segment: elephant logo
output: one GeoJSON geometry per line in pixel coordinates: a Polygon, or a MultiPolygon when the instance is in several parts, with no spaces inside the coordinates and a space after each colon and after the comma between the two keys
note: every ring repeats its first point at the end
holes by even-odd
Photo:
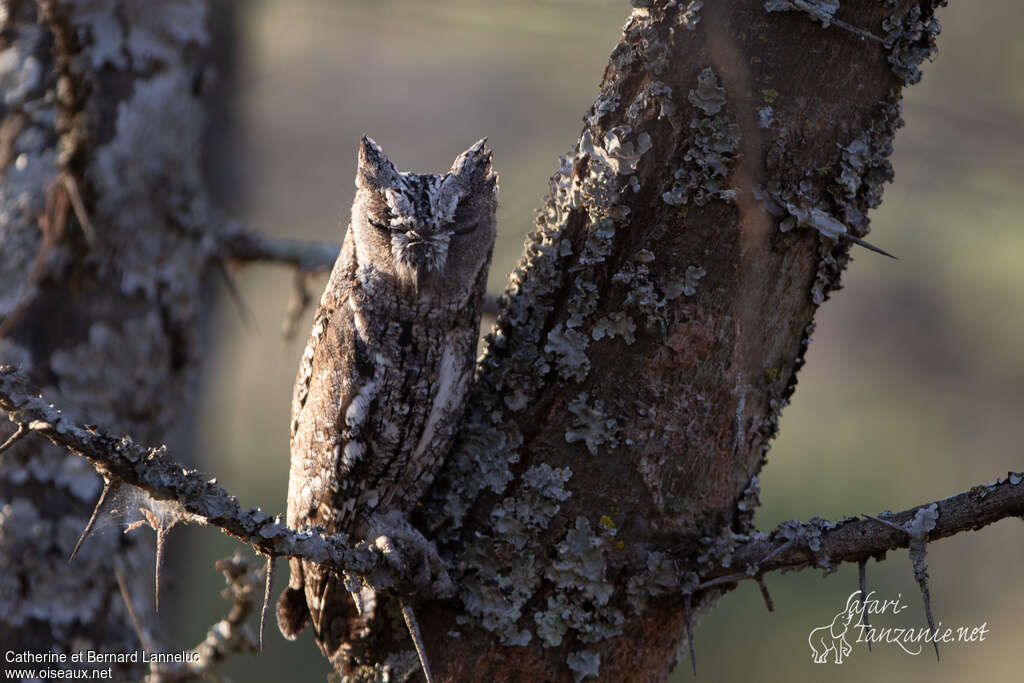
{"type": "Polygon", "coordinates": [[[829,654],[833,654],[835,664],[841,664],[845,658],[851,654],[852,648],[846,637],[850,625],[861,612],[859,597],[860,594],[858,590],[850,595],[845,608],[837,614],[830,624],[813,629],[808,636],[808,643],[811,649],[813,662],[818,664],[827,663],[829,654]]]}

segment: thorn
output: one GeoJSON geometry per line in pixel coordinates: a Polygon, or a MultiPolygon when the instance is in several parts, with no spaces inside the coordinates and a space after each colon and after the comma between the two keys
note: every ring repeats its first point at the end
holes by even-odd
{"type": "Polygon", "coordinates": [[[358,576],[351,572],[346,571],[344,574],[344,585],[352,597],[358,615],[362,617],[365,606],[363,602],[361,585],[358,576]]]}
{"type": "Polygon", "coordinates": [[[146,650],[153,651],[153,647],[146,635],[140,619],[136,611],[125,581],[120,561],[115,559],[114,568],[120,592],[130,616],[133,625],[140,642],[146,650]]]}
{"type": "Polygon", "coordinates": [[[294,274],[292,291],[287,305],[282,323],[282,337],[286,340],[292,339],[297,331],[299,319],[311,303],[312,298],[307,286],[307,274],[297,269],[294,274]]]}
{"type": "Polygon", "coordinates": [[[255,333],[255,319],[251,311],[245,302],[238,288],[234,278],[228,270],[223,259],[218,257],[214,261],[217,271],[222,277],[230,298],[234,304],[240,319],[244,327],[248,333],[255,333]]]}
{"type": "Polygon", "coordinates": [[[697,677],[696,662],[692,616],[692,594],[686,594],[684,602],[684,608],[686,632],[693,676],[697,677]]]}
{"type": "Polygon", "coordinates": [[[154,603],[155,612],[159,613],[159,597],[160,575],[163,558],[164,547],[166,539],[166,529],[162,526],[156,526],[156,547],[155,570],[154,603]]]}
{"type": "Polygon", "coordinates": [[[155,611],[159,613],[159,596],[160,574],[166,537],[169,528],[161,524],[157,515],[147,508],[140,507],[139,510],[144,519],[132,523],[127,526],[124,533],[127,533],[148,524],[156,533],[155,583],[154,591],[155,611]]]}
{"type": "Polygon", "coordinates": [[[88,244],[91,248],[96,246],[96,235],[82,199],[74,176],[69,173],[63,173],[61,177],[61,181],[68,195],[73,210],[88,244]]]}
{"type": "Polygon", "coordinates": [[[901,525],[897,524],[881,518],[872,515],[866,514],[862,514],[863,517],[870,519],[892,528],[899,531],[909,534],[908,530],[901,525]]]}
{"type": "Polygon", "coordinates": [[[770,612],[774,613],[774,604],[762,575],[758,575],[754,578],[759,587],[767,609],[770,612]]]}
{"type": "Polygon", "coordinates": [[[259,651],[263,652],[263,630],[270,601],[275,564],[275,557],[272,555],[267,555],[266,578],[264,598],[260,617],[259,636],[259,651]]]}
{"type": "Polygon", "coordinates": [[[426,682],[433,683],[433,680],[429,666],[426,653],[417,621],[411,607],[403,600],[401,603],[402,614],[416,650],[426,682]]]}
{"type": "Polygon", "coordinates": [[[28,427],[23,423],[17,423],[17,429],[0,447],[0,453],[2,453],[11,447],[27,435],[29,431],[28,427]]]}
{"type": "MultiPolygon", "coordinates": [[[[861,596],[862,606],[867,597],[866,586],[866,571],[867,557],[858,560],[859,581],[858,582],[861,596]]],[[[861,613],[862,622],[868,635],[867,641],[869,653],[871,650],[871,629],[868,610],[862,608],[861,613]]]]}
{"type": "Polygon", "coordinates": [[[792,546],[793,542],[792,540],[788,540],[773,550],[761,560],[758,564],[758,567],[766,563],[777,555],[781,553],[786,550],[792,546]]]}
{"type": "Polygon", "coordinates": [[[85,539],[92,530],[100,512],[111,492],[115,490],[119,487],[119,482],[109,480],[105,478],[103,489],[88,521],[84,529],[76,543],[69,557],[69,563],[73,560],[85,539]]]}
{"type": "Polygon", "coordinates": [[[900,260],[896,256],[870,243],[848,233],[843,233],[842,236],[854,243],[859,245],[869,250],[886,256],[895,260],[900,260]]]}

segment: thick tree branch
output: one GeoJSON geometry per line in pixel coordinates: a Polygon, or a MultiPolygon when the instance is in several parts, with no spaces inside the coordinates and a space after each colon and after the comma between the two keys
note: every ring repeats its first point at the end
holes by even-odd
{"type": "Polygon", "coordinates": [[[327,535],[317,532],[296,532],[286,527],[258,508],[242,509],[237,500],[212,480],[206,480],[199,471],[186,469],[166,456],[166,447],[151,448],[133,442],[130,437],[116,438],[102,433],[95,426],[78,424],[42,398],[29,392],[24,378],[13,366],[0,366],[0,409],[6,411],[10,420],[85,458],[105,480],[136,486],[154,499],[171,503],[182,520],[214,526],[246,543],[263,555],[295,557],[327,565],[340,572],[349,571],[362,576],[372,575],[373,584],[387,586],[397,579],[372,543],[362,542],[352,548],[344,535],[327,535]]]}

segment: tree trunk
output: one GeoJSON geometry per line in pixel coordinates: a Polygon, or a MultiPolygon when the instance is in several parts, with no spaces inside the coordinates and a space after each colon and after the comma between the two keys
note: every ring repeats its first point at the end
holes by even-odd
{"type": "Polygon", "coordinates": [[[695,593],[689,607],[669,577],[689,574],[695,587],[702,570],[729,557],[737,536],[748,533],[757,495],[757,475],[800,368],[817,306],[837,287],[851,241],[827,236],[843,226],[859,238],[891,172],[887,159],[899,120],[900,89],[918,79],[917,65],[934,46],[933,2],[845,3],[839,27],[803,11],[767,12],[761,0],[722,3],[633,2],[635,9],[612,56],[576,152],[552,178],[550,196],[501,305],[461,437],[425,515],[457,568],[460,599],[419,608],[436,672],[441,680],[558,680],[595,674],[602,680],[663,680],[671,670],[691,612],[713,601],[715,590],[695,593]],[[887,43],[860,35],[851,27],[862,27],[887,43]],[[473,627],[459,625],[468,611],[473,627]]]}
{"type": "MultiPolygon", "coordinates": [[[[174,0],[68,2],[11,0],[2,4],[3,103],[0,107],[0,274],[1,362],[19,365],[37,387],[75,418],[150,444],[164,441],[192,379],[197,359],[194,328],[201,276],[211,251],[204,238],[213,223],[199,169],[202,112],[197,100],[202,83],[200,49],[206,42],[205,11],[201,2],[174,0]]],[[[0,642],[13,651],[87,650],[134,651],[138,642],[115,576],[120,573],[142,614],[151,611],[153,547],[137,534],[93,533],[70,564],[67,560],[104,484],[85,460],[36,438],[22,439],[0,459],[0,642]]],[[[105,505],[132,512],[144,502],[113,494],[105,505]]],[[[5,420],[0,439],[13,431],[5,420]]]]}

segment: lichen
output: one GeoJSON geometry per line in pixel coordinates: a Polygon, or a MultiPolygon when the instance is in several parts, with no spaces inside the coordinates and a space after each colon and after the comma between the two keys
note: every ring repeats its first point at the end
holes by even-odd
{"type": "MultiPolygon", "coordinates": [[[[923,12],[920,5],[913,4],[904,16],[894,12],[883,20],[882,27],[884,32],[883,39],[889,50],[888,60],[893,72],[903,80],[905,85],[915,84],[923,78],[920,66],[925,59],[931,59],[937,50],[936,39],[941,29],[940,23],[932,8],[923,12]]],[[[945,6],[946,1],[934,2],[934,7],[945,6]]]]}
{"type": "MultiPolygon", "coordinates": [[[[701,19],[700,12],[704,4],[703,0],[690,0],[684,8],[680,9],[676,22],[689,30],[695,30],[701,19]]],[[[681,4],[679,0],[673,0],[665,7],[668,9],[681,4]]]]}
{"type": "Polygon", "coordinates": [[[529,469],[524,475],[521,496],[507,498],[493,508],[490,515],[493,533],[477,535],[464,554],[464,576],[460,586],[460,596],[469,616],[459,623],[465,623],[470,619],[496,634],[504,645],[526,645],[532,638],[530,631],[517,625],[525,605],[536,589],[540,579],[535,568],[535,562],[540,550],[536,541],[537,532],[545,529],[560,509],[560,504],[572,495],[564,488],[572,474],[568,468],[553,468],[546,463],[529,469]]]}
{"type": "Polygon", "coordinates": [[[581,393],[568,403],[568,410],[575,418],[565,433],[565,442],[572,443],[583,441],[591,455],[596,454],[601,446],[606,443],[614,447],[617,443],[616,419],[607,417],[604,411],[604,406],[602,402],[594,399],[593,406],[589,404],[589,394],[581,393]]]}
{"type": "Polygon", "coordinates": [[[131,68],[142,74],[156,62],[176,61],[180,54],[182,45],[207,45],[208,36],[205,26],[205,4],[200,0],[133,0],[129,2],[114,3],[104,0],[75,0],[76,9],[73,15],[78,29],[89,32],[95,49],[90,51],[92,66],[96,70],[108,65],[118,69],[131,68]]]}
{"type": "Polygon", "coordinates": [[[635,343],[635,335],[636,326],[630,315],[617,311],[600,318],[594,325],[591,332],[592,340],[597,341],[606,338],[610,338],[621,337],[627,346],[635,343]]]}
{"type": "Polygon", "coordinates": [[[594,534],[588,520],[580,515],[562,541],[556,546],[557,556],[550,564],[545,575],[556,587],[556,593],[549,597],[546,609],[534,613],[534,623],[544,624],[544,644],[550,648],[561,644],[561,634],[573,630],[581,642],[594,643],[620,634],[624,616],[619,609],[608,604],[615,586],[605,578],[606,562],[604,548],[608,539],[616,534],[614,528],[605,530],[603,534],[594,534]]]}
{"type": "Polygon", "coordinates": [[[689,93],[689,101],[708,116],[694,118],[689,124],[694,136],[674,173],[671,187],[662,194],[663,201],[671,205],[689,205],[702,206],[715,199],[734,201],[737,191],[723,187],[723,181],[730,173],[740,139],[740,129],[723,111],[726,100],[725,93],[712,69],[708,67],[703,70],[698,78],[698,87],[689,93]]]}
{"type": "Polygon", "coordinates": [[[636,615],[641,615],[647,610],[649,598],[659,596],[678,591],[679,585],[678,571],[673,561],[668,556],[661,552],[651,551],[647,555],[645,568],[636,572],[629,578],[626,588],[627,603],[636,615]]]}
{"type": "Polygon", "coordinates": [[[567,665],[573,674],[573,678],[576,683],[588,678],[597,678],[599,675],[601,659],[599,654],[593,651],[587,650],[572,652],[567,657],[567,665]]]}
{"type": "Polygon", "coordinates": [[[767,0],[765,4],[765,10],[769,12],[792,11],[799,11],[803,12],[813,19],[820,22],[824,28],[829,27],[839,7],[839,0],[767,0]]]}

